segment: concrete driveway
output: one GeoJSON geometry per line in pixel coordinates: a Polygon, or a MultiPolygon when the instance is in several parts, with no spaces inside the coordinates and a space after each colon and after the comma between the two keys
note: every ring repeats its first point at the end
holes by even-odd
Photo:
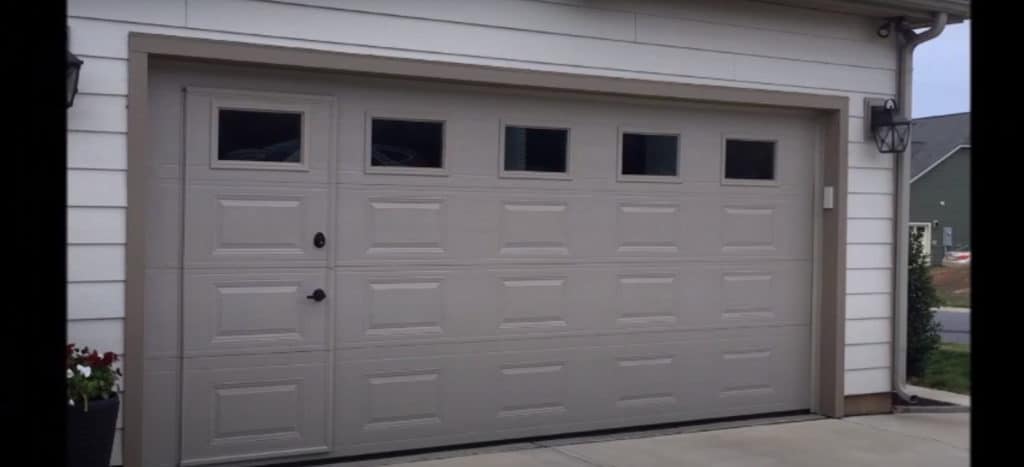
{"type": "Polygon", "coordinates": [[[338,467],[381,465],[416,467],[649,467],[684,466],[747,467],[803,466],[812,467],[883,466],[964,467],[969,465],[969,413],[931,414],[915,413],[856,417],[842,419],[806,419],[800,421],[658,436],[634,437],[630,439],[579,439],[554,442],[526,443],[503,447],[504,451],[477,453],[465,451],[459,456],[426,460],[406,459],[379,460],[370,462],[333,464],[338,467]]]}

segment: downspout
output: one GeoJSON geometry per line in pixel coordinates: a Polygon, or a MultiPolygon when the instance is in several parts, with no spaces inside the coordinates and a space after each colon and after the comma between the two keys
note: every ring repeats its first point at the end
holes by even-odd
{"type": "MultiPolygon", "coordinates": [[[[908,317],[908,267],[910,240],[909,241],[910,167],[912,145],[908,144],[907,149],[899,155],[896,160],[895,241],[896,253],[893,340],[893,391],[900,400],[911,403],[916,402],[918,396],[908,394],[906,388],[906,366],[908,317]]],[[[911,118],[913,52],[917,46],[938,36],[943,31],[948,19],[947,13],[935,13],[931,27],[922,33],[917,33],[902,23],[895,24],[899,36],[904,42],[900,50],[898,69],[898,107],[906,118],[911,118]]]]}

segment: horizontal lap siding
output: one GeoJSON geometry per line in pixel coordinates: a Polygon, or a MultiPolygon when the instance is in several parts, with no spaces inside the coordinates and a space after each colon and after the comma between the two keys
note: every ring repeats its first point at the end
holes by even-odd
{"type": "MultiPolygon", "coordinates": [[[[850,178],[849,215],[848,342],[877,340],[891,317],[891,266],[885,260],[892,250],[892,156],[878,154],[863,133],[863,98],[892,96],[895,91],[896,54],[892,44],[874,37],[874,23],[864,18],[757,3],[635,1],[435,0],[355,1],[305,0],[247,1],[121,0],[73,0],[68,3],[72,50],[84,59],[79,95],[68,113],[69,297],[69,336],[119,349],[123,348],[126,176],[127,79],[128,33],[132,31],[335,51],[599,75],[761,89],[841,95],[850,98],[849,141],[850,178]]],[[[855,349],[862,344],[849,344],[846,393],[888,391],[888,379],[877,376],[890,364],[881,348],[855,349]]]]}

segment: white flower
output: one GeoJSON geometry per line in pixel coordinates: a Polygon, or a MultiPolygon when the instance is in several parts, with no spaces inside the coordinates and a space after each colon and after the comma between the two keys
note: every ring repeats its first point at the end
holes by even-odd
{"type": "Polygon", "coordinates": [[[91,367],[87,367],[82,365],[77,365],[78,370],[84,377],[89,378],[91,375],[91,367]]]}
{"type": "Polygon", "coordinates": [[[66,375],[68,379],[72,378],[74,374],[74,373],[71,369],[67,369],[67,371],[66,375]]]}
{"type": "Polygon", "coordinates": [[[70,406],[74,406],[74,401],[71,399],[68,400],[68,405],[70,406]]]}

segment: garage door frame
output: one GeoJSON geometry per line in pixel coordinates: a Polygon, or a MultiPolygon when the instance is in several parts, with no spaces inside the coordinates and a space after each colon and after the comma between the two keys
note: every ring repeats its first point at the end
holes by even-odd
{"type": "Polygon", "coordinates": [[[149,205],[147,198],[148,132],[149,58],[160,57],[389,76],[462,83],[591,93],[631,97],[656,98],[753,107],[813,110],[820,114],[823,132],[819,175],[822,179],[815,187],[834,186],[834,208],[823,211],[820,197],[815,196],[815,266],[812,321],[812,410],[827,416],[843,417],[846,238],[847,148],[849,105],[848,97],[596,76],[354,54],[141,33],[129,33],[128,102],[128,182],[125,339],[124,462],[126,466],[142,465],[144,407],[142,402],[145,380],[144,338],[146,247],[145,222],[149,205]]]}

